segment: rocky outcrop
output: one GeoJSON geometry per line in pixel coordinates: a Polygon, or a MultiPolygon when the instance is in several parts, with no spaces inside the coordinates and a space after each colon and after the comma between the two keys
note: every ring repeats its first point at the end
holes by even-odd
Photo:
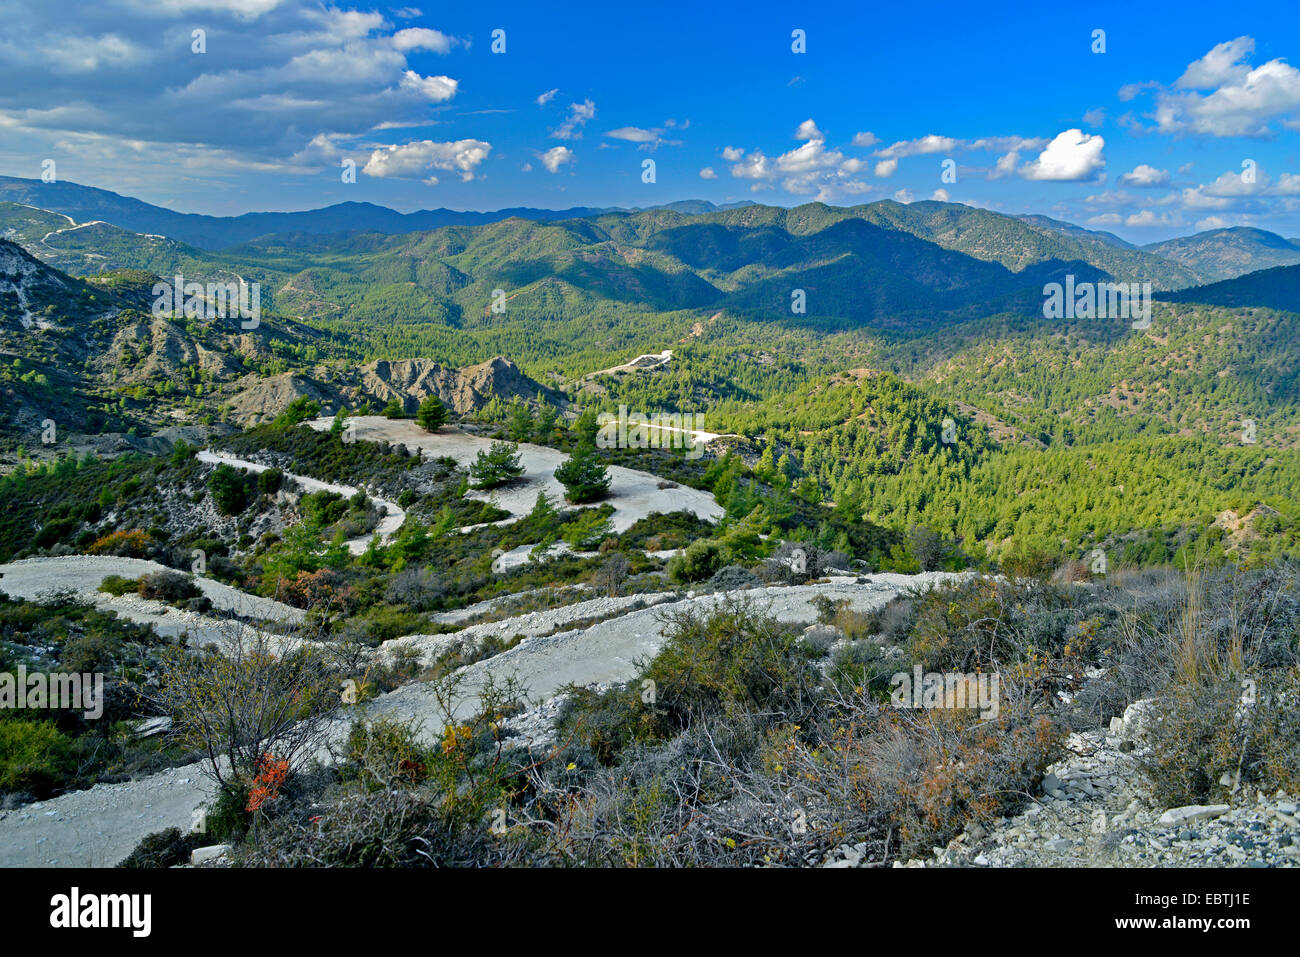
{"type": "Polygon", "coordinates": [[[248,376],[239,382],[235,393],[228,402],[233,416],[241,425],[249,425],[274,418],[296,399],[304,396],[320,403],[324,413],[329,414],[341,403],[342,397],[338,392],[309,377],[293,373],[284,373],[267,377],[248,376]]]}
{"type": "Polygon", "coordinates": [[[508,400],[516,397],[531,402],[542,396],[552,404],[563,405],[562,397],[522,373],[514,363],[504,357],[498,356],[488,361],[461,369],[444,366],[430,359],[378,360],[361,368],[361,385],[364,391],[384,403],[397,399],[412,413],[427,396],[435,395],[458,414],[465,414],[479,409],[495,395],[508,400]]]}

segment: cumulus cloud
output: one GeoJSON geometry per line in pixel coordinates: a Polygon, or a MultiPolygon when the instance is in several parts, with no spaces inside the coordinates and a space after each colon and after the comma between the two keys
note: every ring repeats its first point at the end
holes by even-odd
{"type": "Polygon", "coordinates": [[[818,201],[829,202],[841,195],[860,195],[870,187],[858,177],[866,168],[866,162],[858,158],[847,158],[842,151],[828,146],[826,136],[811,118],[802,122],[795,130],[795,138],[804,141],[797,147],[772,158],[758,148],[750,151],[730,146],[721,151],[723,158],[731,164],[729,171],[733,177],[754,181],[753,190],[777,180],[784,191],[797,195],[815,196],[818,201]]]}
{"type": "Polygon", "coordinates": [[[898,167],[898,159],[888,159],[877,162],[874,169],[875,176],[879,178],[887,178],[893,175],[898,167]]]}
{"type": "Polygon", "coordinates": [[[1146,164],[1139,164],[1131,172],[1123,174],[1119,179],[1120,184],[1142,188],[1152,188],[1168,185],[1170,181],[1170,175],[1168,171],[1159,169],[1146,164]]]}
{"type": "Polygon", "coordinates": [[[717,179],[717,174],[712,167],[704,167],[699,171],[699,175],[702,179],[709,180],[717,179]]]}
{"type": "MultiPolygon", "coordinates": [[[[388,146],[374,151],[363,168],[364,174],[378,178],[417,179],[422,178],[433,169],[459,173],[463,181],[472,180],[479,165],[488,157],[491,147],[489,143],[474,139],[464,139],[451,142],[438,142],[426,140],[388,146]]],[[[429,176],[427,180],[436,184],[437,176],[429,176]]]]}
{"type": "Polygon", "coordinates": [[[402,156],[368,138],[376,129],[429,125],[429,104],[444,104],[457,95],[457,78],[414,68],[408,57],[449,54],[463,42],[433,28],[393,26],[395,14],[348,10],[304,0],[132,0],[79,6],[72,20],[65,0],[49,0],[40,4],[11,5],[0,24],[0,127],[24,146],[20,152],[0,144],[0,160],[12,165],[15,155],[56,155],[73,143],[100,179],[163,197],[170,187],[220,182],[232,170],[253,169],[292,175],[325,175],[336,179],[340,154],[360,160],[380,152],[374,169],[385,175],[403,165],[402,156]],[[190,55],[191,30],[205,28],[207,55],[190,55]]]}
{"type": "Polygon", "coordinates": [[[950,196],[947,190],[940,188],[934,191],[931,197],[932,200],[943,202],[950,202],[950,196]]]}
{"type": "Polygon", "coordinates": [[[1036,159],[1021,169],[1021,175],[1027,180],[1072,182],[1094,179],[1105,166],[1103,154],[1104,140],[1100,135],[1086,134],[1077,128],[1064,131],[1056,136],[1036,159]]]}
{"type": "Polygon", "coordinates": [[[876,145],[880,142],[878,137],[874,133],[868,132],[857,132],[850,143],[855,147],[864,148],[868,148],[876,145]]]}
{"type": "Polygon", "coordinates": [[[899,141],[883,149],[876,151],[875,155],[884,160],[905,158],[910,156],[943,152],[950,152],[958,148],[961,141],[950,137],[931,134],[918,139],[899,141]]]}
{"type": "Polygon", "coordinates": [[[1300,71],[1278,57],[1254,68],[1246,60],[1256,47],[1253,38],[1244,36],[1217,45],[1204,56],[1192,63],[1175,83],[1175,89],[1159,94],[1154,115],[1158,131],[1165,133],[1193,133],[1218,137],[1235,136],[1267,136],[1275,118],[1285,123],[1296,118],[1290,115],[1300,110],[1300,71]]]}
{"type": "Polygon", "coordinates": [[[454,97],[458,88],[458,81],[446,76],[435,76],[423,77],[413,71],[408,70],[403,75],[401,82],[401,88],[414,91],[428,101],[436,103],[446,102],[454,97]]]}
{"type": "Polygon", "coordinates": [[[574,154],[569,148],[562,146],[556,146],[540,154],[539,158],[545,168],[552,173],[558,173],[562,167],[573,162],[574,154]]]}
{"type": "Polygon", "coordinates": [[[422,28],[408,28],[397,31],[392,37],[392,44],[395,49],[403,52],[418,51],[427,51],[443,54],[448,54],[457,41],[453,38],[434,29],[422,28]]]}

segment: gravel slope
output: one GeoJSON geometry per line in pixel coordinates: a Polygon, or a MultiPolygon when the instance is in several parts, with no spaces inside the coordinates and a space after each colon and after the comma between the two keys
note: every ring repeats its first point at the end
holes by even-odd
{"type": "MultiPolygon", "coordinates": [[[[0,566],[0,590],[15,598],[33,599],[50,589],[72,589],[101,608],[112,611],[134,622],[151,625],[163,636],[175,637],[187,632],[197,641],[218,641],[224,624],[211,617],[181,610],[157,601],[146,600],[134,595],[110,596],[96,590],[108,574],[134,579],[144,574],[167,570],[165,566],[152,561],[122,557],[78,555],[72,556],[30,558],[0,566]]],[[[272,599],[251,595],[229,585],[196,575],[193,581],[212,602],[214,608],[248,617],[283,623],[301,622],[304,612],[272,599]]]]}
{"type": "MultiPolygon", "coordinates": [[[[0,813],[0,866],[111,866],[130,852],[142,837],[170,826],[189,828],[192,812],[208,798],[211,787],[196,764],[122,784],[101,786],[0,813]]],[[[635,660],[654,653],[662,644],[663,610],[690,606],[709,607],[721,598],[710,594],[628,613],[583,629],[527,639],[508,652],[464,668],[466,694],[482,687],[489,674],[501,678],[514,674],[524,681],[534,698],[548,698],[566,682],[597,683],[627,680],[635,675],[635,660]]],[[[833,599],[846,598],[859,611],[882,606],[903,590],[962,577],[948,572],[916,575],[875,574],[867,585],[843,578],[829,584],[758,589],[743,593],[768,605],[771,613],[786,621],[812,621],[816,615],[810,599],[820,593],[833,599]]],[[[426,733],[435,733],[440,713],[426,684],[402,686],[365,706],[368,713],[422,721],[426,733]]],[[[564,620],[562,613],[577,614],[569,607],[504,620],[491,626],[511,635],[564,620]]],[[[337,734],[344,735],[350,714],[336,725],[337,734]]],[[[473,708],[472,699],[462,703],[461,714],[473,708]]]]}

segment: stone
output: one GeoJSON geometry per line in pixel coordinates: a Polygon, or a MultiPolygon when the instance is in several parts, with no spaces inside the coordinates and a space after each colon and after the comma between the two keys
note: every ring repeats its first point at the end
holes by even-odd
{"type": "Polygon", "coordinates": [[[1190,805],[1177,808],[1166,810],[1157,821],[1162,826],[1173,826],[1218,817],[1227,813],[1230,809],[1228,805],[1190,805]]]}
{"type": "Polygon", "coordinates": [[[191,854],[191,864],[196,865],[216,860],[224,857],[232,850],[232,846],[228,844],[218,844],[194,849],[191,854]]]}

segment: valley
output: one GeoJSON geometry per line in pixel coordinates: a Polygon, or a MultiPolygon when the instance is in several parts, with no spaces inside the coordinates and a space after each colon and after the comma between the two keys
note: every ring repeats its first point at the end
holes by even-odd
{"type": "Polygon", "coordinates": [[[937,201],[502,211],[497,215],[346,207],[228,218],[177,213],[85,187],[0,179],[0,674],[18,668],[106,675],[107,720],[93,723],[69,711],[0,714],[0,864],[8,866],[546,866],[1110,866],[1117,861],[1196,866],[1239,860],[1234,830],[1185,840],[1163,820],[1189,805],[1224,804],[1223,820],[1271,829],[1260,856],[1294,865],[1287,821],[1300,780],[1294,741],[1300,538],[1300,254],[1289,240],[1255,229],[1214,229],[1147,247],[1064,222],[937,201]],[[1044,310],[1045,290],[1067,281],[1151,283],[1150,326],[1044,310]],[[157,314],[157,282],[258,282],[258,321],[157,314]],[[914,668],[950,679],[923,706],[900,706],[893,690],[914,668]],[[1001,680],[995,715],[951,703],[977,673],[1001,680]],[[1265,690],[1270,705],[1229,720],[1243,676],[1265,690]],[[621,415],[673,426],[607,427],[621,415]],[[1093,811],[1116,819],[1091,832],[1093,811]]]}

